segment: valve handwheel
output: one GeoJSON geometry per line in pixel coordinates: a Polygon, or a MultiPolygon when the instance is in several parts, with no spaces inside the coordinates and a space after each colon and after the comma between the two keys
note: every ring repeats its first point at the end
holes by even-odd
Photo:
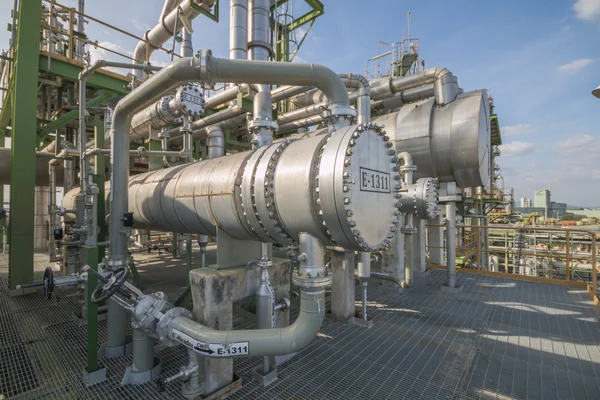
{"type": "Polygon", "coordinates": [[[91,295],[90,301],[95,304],[105,301],[117,292],[126,281],[129,275],[129,269],[125,266],[117,268],[114,270],[107,273],[104,277],[104,282],[100,282],[91,295]]]}
{"type": "Polygon", "coordinates": [[[54,282],[53,271],[51,267],[47,267],[44,272],[43,279],[43,289],[44,293],[47,298],[47,299],[51,299],[54,288],[54,282]]]}

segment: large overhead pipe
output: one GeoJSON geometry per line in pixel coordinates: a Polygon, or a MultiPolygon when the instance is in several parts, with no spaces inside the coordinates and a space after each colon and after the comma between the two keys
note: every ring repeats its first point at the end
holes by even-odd
{"type": "MultiPolygon", "coordinates": [[[[157,47],[161,46],[171,38],[173,37],[175,29],[185,27],[181,20],[183,18],[190,22],[201,13],[193,6],[203,7],[206,11],[210,11],[216,0],[182,0],[179,4],[166,15],[162,17],[159,23],[153,28],[145,33],[145,41],[139,41],[133,53],[134,64],[139,64],[145,61],[149,60],[151,54],[157,47]]],[[[143,78],[142,74],[139,70],[135,69],[131,72],[138,78],[143,78]]]]}

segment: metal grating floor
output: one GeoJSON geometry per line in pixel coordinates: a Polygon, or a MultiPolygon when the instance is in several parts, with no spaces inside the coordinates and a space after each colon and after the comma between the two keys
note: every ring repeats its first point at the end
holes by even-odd
{"type": "MultiPolygon", "coordinates": [[[[401,296],[375,287],[370,290],[369,312],[377,322],[371,329],[326,320],[317,339],[295,358],[279,368],[279,379],[265,389],[251,380],[251,369],[260,363],[260,359],[237,359],[234,364],[235,372],[243,377],[244,386],[231,399],[600,399],[600,314],[585,290],[560,286],[462,274],[458,275],[459,283],[465,283],[464,291],[457,295],[441,293],[439,287],[446,277],[443,271],[433,271],[401,296]]],[[[109,381],[87,389],[81,382],[81,372],[85,362],[85,329],[70,316],[77,305],[72,291],[58,291],[60,300],[47,301],[41,294],[10,298],[7,294],[7,257],[0,254],[0,396],[22,399],[146,399],[179,398],[180,383],[170,384],[164,393],[157,392],[152,384],[122,387],[119,383],[124,369],[131,361],[130,357],[107,361],[109,381]]],[[[164,374],[175,373],[186,358],[185,351],[179,347],[161,351],[164,374]]],[[[236,328],[252,327],[253,322],[237,315],[234,322],[236,328]]],[[[100,322],[100,340],[105,338],[106,323],[100,322]]],[[[155,262],[151,268],[161,268],[160,262],[155,262]]]]}

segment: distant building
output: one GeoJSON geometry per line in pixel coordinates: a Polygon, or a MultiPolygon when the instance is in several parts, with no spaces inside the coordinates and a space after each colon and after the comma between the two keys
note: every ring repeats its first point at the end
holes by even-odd
{"type": "Polygon", "coordinates": [[[532,204],[531,199],[525,198],[527,197],[522,197],[520,200],[520,207],[523,208],[532,207],[532,204]]]}
{"type": "Polygon", "coordinates": [[[550,205],[550,191],[546,189],[541,189],[543,190],[536,190],[534,194],[534,202],[533,206],[537,208],[548,208],[550,205]]]}

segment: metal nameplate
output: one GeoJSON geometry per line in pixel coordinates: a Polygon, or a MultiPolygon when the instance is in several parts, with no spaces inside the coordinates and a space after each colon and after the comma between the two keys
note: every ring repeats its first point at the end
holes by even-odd
{"type": "Polygon", "coordinates": [[[181,96],[181,100],[184,101],[199,105],[203,105],[202,98],[198,96],[191,95],[189,94],[183,93],[181,96]]]}
{"type": "Polygon", "coordinates": [[[360,167],[360,191],[372,192],[385,193],[390,193],[391,182],[390,181],[390,174],[385,172],[378,171],[363,167],[360,167]]]}

